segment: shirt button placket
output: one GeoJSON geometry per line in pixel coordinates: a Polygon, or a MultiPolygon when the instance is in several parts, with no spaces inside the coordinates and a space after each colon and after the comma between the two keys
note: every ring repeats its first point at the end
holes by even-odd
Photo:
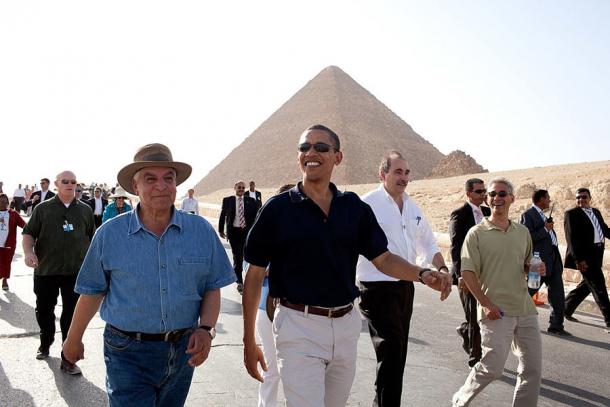
{"type": "Polygon", "coordinates": [[[159,274],[161,291],[161,312],[162,322],[163,326],[167,328],[168,324],[167,317],[167,312],[169,305],[168,303],[167,292],[168,277],[167,272],[167,259],[166,252],[164,249],[164,239],[160,239],[159,242],[158,247],[160,266],[160,270],[159,274]]]}

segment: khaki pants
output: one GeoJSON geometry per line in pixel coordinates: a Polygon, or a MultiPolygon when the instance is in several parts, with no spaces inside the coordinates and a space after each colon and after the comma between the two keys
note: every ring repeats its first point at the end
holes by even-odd
{"type": "Polygon", "coordinates": [[[541,381],[541,340],[537,314],[523,317],[506,317],[496,320],[486,319],[479,321],[483,355],[481,360],[471,370],[464,384],[453,397],[453,406],[467,406],[474,398],[480,392],[492,381],[501,377],[512,343],[512,350],[519,360],[517,381],[512,404],[515,407],[532,407],[537,405],[541,381]]]}
{"type": "Polygon", "coordinates": [[[362,326],[360,314],[355,308],[343,317],[332,318],[304,313],[280,306],[274,317],[273,327],[277,351],[278,364],[286,401],[288,407],[342,407],[346,405],[355,375],[357,350],[357,343],[362,326]]]}

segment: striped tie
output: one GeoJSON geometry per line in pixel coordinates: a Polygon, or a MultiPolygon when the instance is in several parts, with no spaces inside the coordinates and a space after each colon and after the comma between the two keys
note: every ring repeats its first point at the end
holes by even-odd
{"type": "Polygon", "coordinates": [[[239,198],[238,207],[238,215],[239,227],[244,228],[245,228],[246,224],[244,214],[244,205],[243,198],[239,198]]]}
{"type": "Polygon", "coordinates": [[[592,210],[591,208],[583,208],[586,214],[587,214],[591,221],[597,234],[598,239],[595,239],[594,238],[594,242],[598,242],[599,238],[600,243],[604,241],[604,235],[601,227],[595,214],[592,210]]]}
{"type": "MultiPolygon", "coordinates": [[[[558,246],[558,243],[555,231],[553,229],[549,231],[547,230],[550,236],[552,241],[552,245],[557,246],[558,246]]],[[[542,220],[546,223],[548,220],[548,219],[545,214],[541,211],[539,211],[539,213],[541,216],[542,220]]]]}

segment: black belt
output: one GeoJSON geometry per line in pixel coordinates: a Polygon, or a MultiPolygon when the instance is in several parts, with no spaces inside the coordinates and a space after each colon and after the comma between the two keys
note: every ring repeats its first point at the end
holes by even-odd
{"type": "Polygon", "coordinates": [[[302,312],[307,312],[314,315],[325,316],[329,318],[337,318],[342,317],[348,313],[353,309],[353,305],[351,304],[342,308],[338,309],[322,308],[318,307],[292,303],[284,299],[280,299],[280,304],[285,307],[302,312]]]}
{"type": "Polygon", "coordinates": [[[162,341],[166,342],[175,343],[179,341],[184,335],[192,330],[192,328],[187,328],[171,331],[164,333],[159,333],[155,334],[147,333],[124,331],[114,326],[109,324],[112,329],[128,337],[135,338],[139,341],[162,341]]]}
{"type": "Polygon", "coordinates": [[[604,243],[600,243],[602,242],[598,243],[594,243],[593,245],[596,247],[604,247],[604,243]]]}

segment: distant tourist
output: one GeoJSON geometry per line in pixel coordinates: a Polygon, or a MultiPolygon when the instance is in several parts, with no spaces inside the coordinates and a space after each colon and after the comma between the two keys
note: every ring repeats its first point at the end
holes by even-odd
{"type": "MultiPolygon", "coordinates": [[[[546,275],[541,278],[541,283],[545,283],[548,289],[548,298],[551,309],[547,333],[563,336],[572,336],[564,327],[565,295],[563,281],[563,267],[553,220],[545,215],[544,211],[549,209],[551,200],[548,190],[539,189],[533,192],[532,199],[533,205],[521,215],[520,223],[527,227],[530,232],[533,244],[533,251],[538,252],[546,267],[546,275]]],[[[530,295],[535,295],[540,288],[528,288],[530,295]]]]}
{"type": "Polygon", "coordinates": [[[249,185],[249,189],[247,193],[248,196],[256,200],[259,209],[262,205],[262,196],[261,192],[256,190],[256,188],[255,181],[250,181],[249,185]]]}
{"type": "Polygon", "coordinates": [[[388,242],[371,209],[353,193],[340,191],[330,181],[334,166],[339,165],[343,157],[338,136],[324,125],[313,125],[303,132],[297,145],[299,166],[303,176],[302,182],[286,193],[271,197],[258,215],[256,222],[249,233],[245,249],[245,260],[250,264],[246,276],[243,301],[244,331],[244,360],[248,373],[254,378],[263,381],[258,369],[259,362],[266,369],[264,356],[255,340],[255,323],[262,285],[269,265],[269,295],[279,300],[279,309],[275,311],[274,330],[281,379],[288,406],[344,406],[349,396],[356,369],[357,344],[362,326],[360,315],[352,303],[360,293],[355,284],[355,272],[358,255],[362,254],[383,272],[400,279],[415,281],[419,278],[443,291],[440,297],[445,298],[451,289],[442,273],[413,265],[388,251],[388,242]]]}
{"type": "Polygon", "coordinates": [[[239,181],[234,184],[235,195],[223,198],[221,210],[219,218],[219,235],[223,238],[227,238],[231,247],[233,258],[233,266],[237,281],[237,290],[241,294],[243,290],[243,261],[244,257],[243,253],[245,240],[248,233],[254,222],[258,208],[255,200],[245,195],[245,182],[239,181]],[[225,231],[225,223],[226,225],[226,234],[225,231]]]}
{"type": "MultiPolygon", "coordinates": [[[[472,368],[464,384],[453,396],[453,406],[466,406],[491,382],[502,377],[510,347],[519,360],[517,378],[512,405],[516,407],[536,406],[540,390],[542,369],[541,364],[542,352],[537,310],[527,288],[526,274],[532,254],[532,241],[527,228],[509,220],[509,209],[514,200],[512,184],[506,178],[495,178],[489,183],[488,202],[492,210],[491,216],[469,230],[466,236],[461,253],[461,275],[470,291],[478,301],[478,314],[483,352],[481,360],[472,368]]],[[[543,262],[535,271],[543,275],[545,270],[543,262]]]]}
{"type": "Polygon", "coordinates": [[[5,291],[9,290],[8,280],[10,277],[12,262],[16,248],[17,227],[24,228],[25,222],[16,211],[9,209],[9,200],[6,194],[0,192],[0,277],[2,280],[2,289],[5,291]]]}
{"type": "Polygon", "coordinates": [[[170,150],[160,143],[142,146],[135,154],[133,163],[122,168],[117,177],[122,188],[139,197],[140,202],[135,210],[103,224],[97,231],[80,271],[75,290],[81,294],[64,348],[64,355],[73,363],[84,357],[83,335],[91,319],[101,305],[100,316],[106,323],[104,334],[104,353],[107,392],[110,406],[183,406],[187,397],[195,367],[201,365],[208,357],[215,334],[215,325],[219,314],[221,298],[220,289],[235,280],[225,251],[211,225],[201,217],[191,216],[175,208],[176,188],[191,175],[191,165],[174,161],[170,150]]]}
{"type": "Polygon", "coordinates": [[[199,207],[197,199],[194,198],[194,189],[189,189],[188,192],[188,197],[184,199],[182,203],[181,208],[183,211],[188,212],[192,214],[199,215],[199,207]]]}
{"type": "Polygon", "coordinates": [[[14,209],[18,214],[20,213],[23,208],[24,210],[25,195],[26,193],[24,188],[22,188],[22,184],[18,184],[18,188],[14,191],[13,195],[14,209]]]}
{"type": "Polygon", "coordinates": [[[88,200],[88,198],[84,198],[83,195],[83,188],[82,186],[77,184],[77,185],[75,189],[75,198],[84,203],[88,205],[89,205],[88,200]]]}
{"type": "Polygon", "coordinates": [[[34,210],[37,205],[42,202],[50,199],[54,197],[55,193],[49,190],[50,182],[49,178],[42,178],[40,181],[40,185],[41,189],[33,192],[30,198],[31,199],[27,201],[26,205],[34,210]]]}
{"type": "MultiPolygon", "coordinates": [[[[412,314],[415,288],[412,281],[402,281],[379,271],[373,263],[360,255],[356,269],[356,275],[361,285],[360,289],[361,297],[359,305],[361,313],[367,321],[377,363],[373,406],[397,406],[401,404],[403,378],[407,355],[410,323],[412,314]]],[[[390,151],[382,158],[378,175],[382,181],[377,189],[364,195],[361,200],[370,206],[388,241],[388,251],[415,265],[419,256],[425,266],[432,264],[440,271],[444,270],[443,276],[447,285],[451,286],[452,278],[436,243],[436,239],[422,211],[405,192],[409,179],[410,170],[407,162],[398,151],[390,151]]]]}
{"type": "Polygon", "coordinates": [[[588,188],[578,188],[576,196],[576,207],[565,212],[564,219],[564,224],[567,247],[565,259],[565,267],[579,270],[583,280],[566,296],[565,318],[571,321],[577,321],[573,314],[582,301],[591,293],[604,317],[606,327],[610,329],[610,303],[604,277],[602,270],[603,258],[605,247],[605,239],[610,239],[610,231],[599,210],[591,207],[591,194],[588,188]]]}
{"type": "Polygon", "coordinates": [[[461,251],[467,232],[474,226],[481,223],[483,219],[491,214],[490,208],[483,205],[487,197],[484,181],[477,178],[473,178],[466,181],[465,186],[467,201],[462,207],[453,211],[450,216],[449,229],[449,235],[451,242],[450,248],[452,261],[452,272],[454,276],[454,283],[457,284],[460,298],[464,312],[465,320],[456,330],[462,339],[462,346],[469,357],[468,364],[472,368],[481,358],[481,341],[480,330],[477,320],[477,302],[461,276],[461,251]]]}
{"type": "Polygon", "coordinates": [[[100,226],[103,222],[103,215],[105,210],[108,205],[108,200],[102,197],[102,191],[100,187],[94,187],[94,194],[93,198],[89,199],[87,202],[93,211],[95,223],[96,228],[100,226]]]}
{"type": "MultiPolygon", "coordinates": [[[[36,317],[40,330],[40,345],[37,352],[36,358],[40,360],[48,357],[50,348],[55,336],[55,316],[54,311],[59,292],[62,299],[62,313],[60,319],[62,342],[65,341],[78,296],[74,290],[77,275],[88,248],[95,229],[92,211],[89,206],[75,198],[76,177],[72,171],[65,171],[57,175],[55,183],[58,192],[56,196],[42,203],[37,206],[23,232],[23,246],[26,266],[34,268],[34,291],[36,295],[36,317]]],[[[73,375],[81,373],[80,368],[66,360],[62,353],[61,370],[73,375]]]]}
{"type": "Polygon", "coordinates": [[[128,197],[125,189],[119,186],[120,187],[115,188],[115,193],[109,196],[109,198],[113,199],[113,202],[107,205],[103,213],[102,222],[103,223],[121,214],[132,210],[132,208],[126,201],[128,197]]]}

